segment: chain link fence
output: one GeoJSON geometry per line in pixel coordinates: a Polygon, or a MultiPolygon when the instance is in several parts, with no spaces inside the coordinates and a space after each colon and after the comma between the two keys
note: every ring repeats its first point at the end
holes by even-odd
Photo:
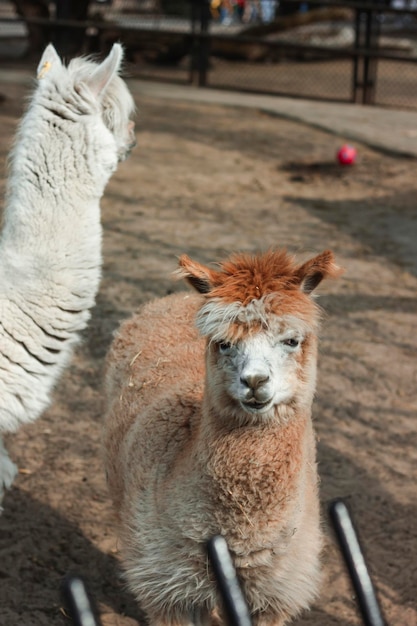
{"type": "Polygon", "coordinates": [[[388,0],[378,2],[330,2],[326,0],[136,0],[105,0],[101,1],[61,0],[50,2],[43,0],[0,0],[0,59],[3,65],[38,57],[46,42],[52,40],[63,56],[94,52],[105,53],[115,41],[122,41],[126,47],[129,73],[139,78],[197,84],[204,86],[306,98],[365,103],[404,108],[417,108],[417,0],[388,0]]]}

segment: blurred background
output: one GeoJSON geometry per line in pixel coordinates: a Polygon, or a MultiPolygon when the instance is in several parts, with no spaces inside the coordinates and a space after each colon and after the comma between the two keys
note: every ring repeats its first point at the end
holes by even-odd
{"type": "Polygon", "coordinates": [[[46,44],[51,40],[66,59],[77,54],[106,53],[115,41],[122,41],[126,47],[129,74],[138,78],[270,94],[411,109],[417,109],[417,0],[386,0],[367,2],[341,2],[321,0],[158,0],[60,0],[53,2],[42,0],[0,0],[0,62],[3,68],[36,62],[46,44]]]}

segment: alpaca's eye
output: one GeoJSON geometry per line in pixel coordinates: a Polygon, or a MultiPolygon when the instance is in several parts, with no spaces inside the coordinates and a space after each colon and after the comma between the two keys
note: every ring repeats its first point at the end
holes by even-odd
{"type": "Polygon", "coordinates": [[[232,347],[231,343],[229,342],[220,342],[218,345],[219,350],[220,354],[225,355],[226,355],[230,354],[232,347]]]}
{"type": "Polygon", "coordinates": [[[285,345],[291,348],[297,348],[300,342],[299,339],[293,337],[291,338],[286,339],[283,341],[284,345],[285,345]]]}

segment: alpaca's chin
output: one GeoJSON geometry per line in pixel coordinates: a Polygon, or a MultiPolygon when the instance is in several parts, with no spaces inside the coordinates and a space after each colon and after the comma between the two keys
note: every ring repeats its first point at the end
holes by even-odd
{"type": "Polygon", "coordinates": [[[240,404],[244,411],[250,414],[262,414],[268,412],[272,408],[273,404],[273,400],[272,399],[262,402],[257,402],[252,400],[250,401],[241,401],[240,404]]]}
{"type": "Polygon", "coordinates": [[[265,423],[274,418],[275,414],[275,405],[273,399],[263,403],[250,403],[230,398],[230,402],[222,407],[218,405],[215,411],[219,418],[230,424],[232,420],[238,428],[250,425],[265,423]]]}

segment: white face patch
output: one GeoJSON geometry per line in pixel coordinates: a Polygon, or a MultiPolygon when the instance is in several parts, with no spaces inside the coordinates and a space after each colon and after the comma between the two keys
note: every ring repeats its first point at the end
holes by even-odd
{"type": "MultiPolygon", "coordinates": [[[[213,386],[214,395],[219,399],[218,411],[221,407],[227,396],[237,410],[246,414],[262,414],[265,418],[269,412],[273,416],[275,407],[282,403],[289,403],[297,394],[306,378],[301,375],[303,343],[308,335],[315,331],[317,320],[313,318],[309,324],[295,315],[276,315],[271,312],[271,299],[267,296],[258,300],[254,300],[245,306],[238,302],[226,304],[220,299],[211,299],[202,307],[197,315],[196,324],[201,333],[209,337],[210,349],[215,358],[209,362],[209,378],[213,386]]],[[[310,379],[315,379],[315,372],[309,372],[310,379]]]]}
{"type": "Polygon", "coordinates": [[[305,337],[298,331],[286,326],[281,333],[275,334],[268,331],[256,333],[232,344],[227,342],[221,342],[216,346],[217,354],[216,370],[214,374],[216,385],[222,385],[227,395],[247,413],[266,413],[278,404],[291,402],[299,386],[299,356],[302,349],[302,343],[305,337]]]}

